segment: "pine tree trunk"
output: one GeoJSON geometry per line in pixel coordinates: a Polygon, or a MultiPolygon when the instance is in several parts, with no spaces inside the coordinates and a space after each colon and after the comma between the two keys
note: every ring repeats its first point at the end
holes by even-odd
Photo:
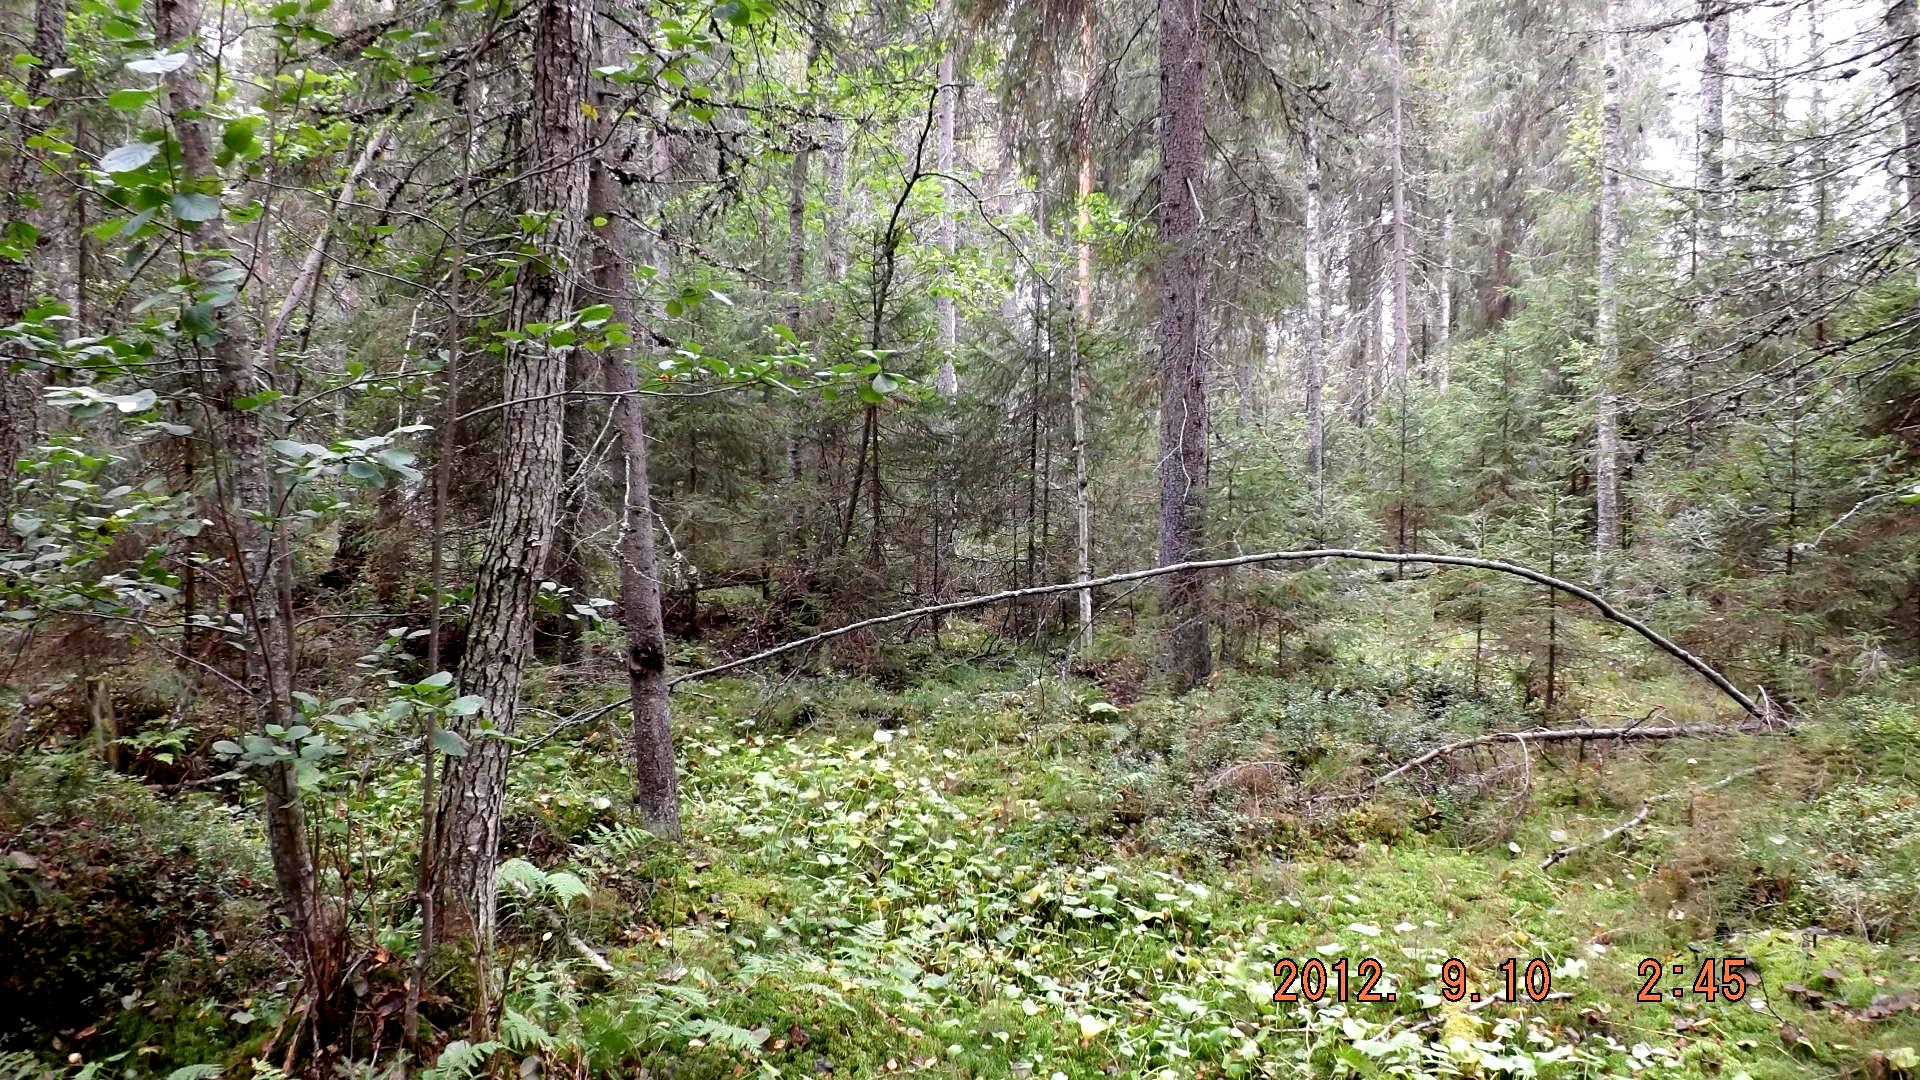
{"type": "MultiPolygon", "coordinates": [[[[628,637],[625,664],[632,703],[633,801],[643,827],[656,835],[677,841],[681,835],[676,762],[672,731],[661,592],[650,495],[645,411],[632,358],[625,347],[610,347],[601,354],[602,379],[613,398],[612,417],[622,490],[616,558],[619,570],[619,615],[628,637]]],[[[604,154],[594,159],[588,190],[588,216],[596,224],[591,232],[593,282],[600,302],[611,305],[613,322],[635,325],[634,282],[628,259],[635,246],[620,197],[620,188],[604,154]]],[[[600,115],[618,126],[606,143],[617,161],[634,143],[628,124],[609,119],[618,116],[617,95],[602,85],[600,115]]],[[[626,54],[611,41],[607,62],[615,62],[626,54]]]]}
{"type": "Polygon", "coordinates": [[[1618,402],[1615,386],[1621,353],[1618,323],[1618,267],[1621,245],[1619,214],[1620,174],[1623,160],[1621,122],[1621,81],[1624,51],[1621,29],[1624,0],[1606,0],[1605,42],[1603,84],[1601,189],[1599,205],[1597,337],[1598,361],[1594,379],[1596,434],[1594,451],[1595,553],[1603,559],[1620,548],[1618,402]]]}
{"type": "MultiPolygon", "coordinates": [[[[1202,550],[1208,459],[1206,309],[1207,249],[1199,212],[1204,189],[1204,57],[1199,0],[1160,0],[1160,126],[1159,227],[1160,361],[1159,554],[1162,564],[1186,561],[1202,550]]],[[[1207,677],[1211,669],[1206,580],[1200,573],[1170,574],[1162,588],[1163,617],[1168,621],[1163,660],[1176,689],[1187,689],[1207,677]]]]}
{"type": "Polygon", "coordinates": [[[1313,125],[1309,120],[1304,140],[1306,179],[1304,257],[1306,288],[1305,339],[1302,346],[1306,356],[1305,394],[1308,479],[1314,496],[1316,518],[1324,514],[1325,428],[1324,403],[1326,323],[1328,305],[1325,254],[1325,214],[1320,161],[1313,125]]]}
{"type": "MultiPolygon", "coordinates": [[[[218,542],[232,563],[233,607],[246,624],[244,684],[256,707],[261,733],[291,725],[291,626],[285,615],[273,550],[276,537],[257,517],[276,514],[275,486],[263,411],[238,406],[238,400],[271,388],[273,357],[257,351],[239,303],[217,309],[219,339],[211,346],[216,377],[212,439],[225,472],[224,504],[209,508],[207,516],[218,522],[218,542]]],[[[301,947],[318,1030],[329,1031],[339,1019],[333,1008],[335,984],[342,953],[338,922],[322,901],[297,779],[291,764],[272,764],[260,770],[269,854],[279,897],[301,947]]],[[[218,180],[203,114],[208,96],[194,67],[188,64],[163,76],[183,178],[218,180]]],[[[159,0],[155,9],[155,40],[174,50],[189,50],[202,25],[197,0],[159,0]]],[[[229,251],[233,246],[223,216],[188,226],[191,246],[201,252],[229,251]]]]}
{"type": "MultiPolygon", "coordinates": [[[[553,538],[562,459],[562,428],[570,349],[526,341],[512,344],[506,356],[503,395],[504,447],[482,560],[475,578],[466,647],[458,675],[462,692],[485,699],[482,714],[453,725],[470,742],[466,754],[449,760],[441,804],[441,904],[452,928],[466,923],[484,946],[491,941],[494,907],[492,879],[498,853],[509,749],[502,739],[476,736],[480,720],[509,735],[515,728],[521,679],[531,651],[535,592],[553,538]]],[[[536,241],[539,253],[522,265],[512,299],[510,326],[561,321],[572,309],[573,295],[568,260],[583,251],[584,205],[589,173],[584,114],[590,41],[590,0],[540,0],[534,11],[532,142],[523,199],[529,211],[550,217],[536,241]]]]}

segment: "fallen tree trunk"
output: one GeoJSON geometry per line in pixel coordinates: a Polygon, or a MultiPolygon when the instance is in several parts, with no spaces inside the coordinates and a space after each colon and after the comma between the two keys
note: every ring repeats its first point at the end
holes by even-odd
{"type": "Polygon", "coordinates": [[[1464,556],[1423,553],[1395,553],[1330,548],[1268,552],[1218,559],[1189,561],[1084,580],[1027,587],[940,603],[874,617],[768,648],[730,661],[674,676],[670,685],[708,678],[860,631],[897,622],[913,620],[1019,599],[1107,586],[1175,574],[1269,563],[1344,559],[1395,564],[1423,564],[1460,566],[1509,574],[1564,592],[1588,603],[1605,618],[1630,629],[1707,680],[1753,716],[1764,717],[1761,707],[1716,669],[1634,617],[1618,610],[1596,593],[1579,585],[1518,564],[1464,556]]]}

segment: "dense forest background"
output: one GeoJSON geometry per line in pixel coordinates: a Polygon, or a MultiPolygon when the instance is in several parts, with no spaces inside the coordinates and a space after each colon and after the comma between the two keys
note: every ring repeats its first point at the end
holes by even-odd
{"type": "Polygon", "coordinates": [[[1920,26],[1913,1],[1041,0],[18,0],[7,5],[0,229],[0,624],[0,1071],[10,1076],[816,1076],[1691,1075],[1912,1077],[1920,1067],[1920,481],[1920,26]],[[1398,1000],[1276,1002],[1276,962],[1377,957],[1398,1000]],[[1506,957],[1540,958],[1554,990],[1500,982],[1506,957]],[[1646,999],[1643,957],[1687,968],[1646,999]],[[1454,997],[1453,956],[1487,996],[1454,997]]]}

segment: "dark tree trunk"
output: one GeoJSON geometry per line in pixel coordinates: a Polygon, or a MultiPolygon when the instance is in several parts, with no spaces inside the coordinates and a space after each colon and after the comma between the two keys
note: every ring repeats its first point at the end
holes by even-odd
{"type": "MultiPolygon", "coordinates": [[[[1202,550],[1208,450],[1206,311],[1207,247],[1201,225],[1200,203],[1204,193],[1204,61],[1198,0],[1161,0],[1160,104],[1159,255],[1161,410],[1159,476],[1159,554],[1162,565],[1186,561],[1202,550]]],[[[1205,576],[1197,571],[1170,575],[1161,592],[1163,613],[1168,623],[1163,659],[1174,686],[1183,690],[1206,678],[1211,668],[1205,576]]]]}
{"type": "MultiPolygon", "coordinates": [[[[277,499],[263,411],[238,407],[236,401],[271,387],[273,357],[256,350],[240,303],[218,308],[218,337],[211,347],[216,379],[212,438],[225,479],[216,489],[225,497],[222,505],[209,507],[207,516],[218,522],[216,543],[232,562],[233,608],[246,624],[244,681],[262,730],[291,725],[292,627],[281,608],[287,597],[274,563],[277,529],[264,526],[256,516],[275,515],[277,499]]],[[[296,774],[289,764],[274,764],[260,770],[269,853],[279,897],[295,933],[314,1003],[312,1016],[323,1045],[339,1017],[333,1007],[342,947],[338,918],[321,901],[296,774]]],[[[179,152],[180,173],[184,179],[219,182],[204,119],[207,95],[193,66],[184,66],[163,76],[179,152]]],[[[156,41],[184,52],[202,26],[197,0],[159,0],[155,10],[156,41]]],[[[189,245],[201,253],[233,249],[224,219],[219,216],[189,227],[189,245]]]]}
{"type": "MultiPolygon", "coordinates": [[[[499,738],[474,738],[480,720],[507,734],[514,729],[522,673],[531,652],[535,589],[553,537],[562,459],[563,402],[570,350],[529,341],[513,344],[505,360],[504,401],[503,452],[483,556],[475,579],[467,642],[458,676],[462,692],[484,698],[483,711],[454,725],[470,741],[467,753],[449,760],[441,802],[440,892],[450,927],[471,927],[485,944],[493,926],[493,876],[498,850],[510,745],[499,738]]],[[[521,267],[513,294],[510,326],[561,321],[573,306],[569,260],[582,250],[589,168],[583,104],[587,94],[590,0],[540,0],[534,11],[532,144],[524,193],[525,206],[550,218],[536,240],[540,252],[521,267]]]]}
{"type": "MultiPolygon", "coordinates": [[[[616,557],[619,568],[619,615],[628,636],[625,664],[632,701],[633,800],[643,826],[656,835],[676,840],[681,836],[675,752],[672,733],[661,593],[651,507],[643,398],[636,393],[637,377],[626,348],[612,347],[601,353],[602,379],[613,398],[613,421],[622,492],[616,557]]],[[[636,249],[620,199],[620,187],[603,157],[595,158],[588,193],[588,212],[593,223],[593,282],[600,301],[612,305],[614,322],[632,325],[635,319],[634,288],[628,253],[636,249]]],[[[634,142],[626,132],[614,130],[608,146],[615,151],[634,142]]],[[[618,104],[610,100],[602,109],[602,117],[618,116],[618,104]]],[[[609,49],[608,63],[617,62],[625,50],[609,49]]]]}

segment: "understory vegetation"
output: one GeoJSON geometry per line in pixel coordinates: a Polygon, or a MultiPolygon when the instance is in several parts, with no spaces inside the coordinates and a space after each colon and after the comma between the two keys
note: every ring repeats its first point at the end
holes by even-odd
{"type": "MultiPolygon", "coordinates": [[[[1063,669],[1008,648],[982,623],[948,623],[942,659],[921,641],[889,646],[891,676],[714,681],[681,696],[686,842],[665,845],[626,816],[618,731],[603,722],[538,726],[513,758],[500,890],[501,1014],[495,1037],[444,1046],[433,1076],[499,1072],[667,1076],[1540,1075],[1902,1076],[1915,1068],[1920,993],[1920,716],[1899,683],[1821,702],[1787,730],[1721,737],[1476,751],[1369,787],[1390,766],[1452,739],[1534,726],[1503,652],[1488,650],[1479,687],[1446,627],[1353,640],[1324,658],[1282,664],[1271,649],[1179,699],[1124,675],[1149,664],[1118,636],[1063,669]],[[1395,1003],[1274,1004],[1276,960],[1378,958],[1395,1003]],[[1743,1000],[1638,1002],[1644,957],[1689,966],[1723,955],[1748,958],[1752,987],[1743,1000]],[[1552,968],[1550,999],[1483,1006],[1441,1000],[1440,963],[1455,956],[1493,998],[1503,958],[1543,958],[1552,968]],[[1540,869],[1548,852],[1594,841],[1654,799],[1646,825],[1540,869]]],[[[279,1075],[297,999],[280,963],[254,814],[232,775],[191,768],[161,784],[115,773],[84,743],[11,761],[0,794],[0,929],[8,1000],[47,1006],[8,1020],[43,1049],[5,1058],[11,1075],[107,1075],[279,1075]]],[[[313,778],[334,873],[374,941],[354,977],[357,1009],[390,1017],[416,938],[406,866],[419,774],[372,749],[345,702],[312,722],[342,748],[313,778]]],[[[1644,653],[1572,696],[1582,717],[1629,722],[1710,719],[1726,707],[1644,653]]],[[[607,698],[611,643],[592,642],[584,668],[529,695],[543,714],[580,716],[607,698]]],[[[458,1035],[470,958],[438,956],[422,1011],[433,1026],[458,1035]]],[[[202,756],[223,728],[216,716],[159,717],[126,739],[202,756]]],[[[1425,629],[1426,588],[1361,581],[1346,602],[1425,629]]],[[[346,1055],[377,1074],[400,1052],[373,1022],[346,1055]]],[[[1623,640],[1592,632],[1593,651],[1635,653],[1623,640]]],[[[132,673],[109,692],[127,702],[144,692],[132,673]]]]}

